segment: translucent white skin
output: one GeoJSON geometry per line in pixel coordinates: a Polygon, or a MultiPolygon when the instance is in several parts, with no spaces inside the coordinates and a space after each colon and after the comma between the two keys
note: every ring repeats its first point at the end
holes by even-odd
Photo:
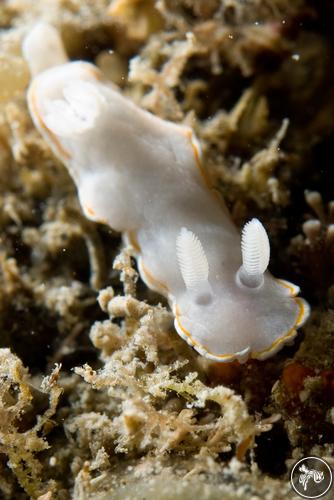
{"type": "MultiPolygon", "coordinates": [[[[303,299],[295,297],[299,289],[290,283],[275,279],[266,270],[261,287],[253,288],[243,285],[238,278],[238,271],[242,263],[239,233],[230,219],[223,202],[211,189],[201,168],[199,147],[191,128],[165,121],[143,110],[124,97],[114,86],[105,81],[96,66],[83,62],[69,62],[62,64],[63,54],[59,54],[59,64],[45,70],[45,40],[47,29],[42,29],[43,37],[38,45],[38,32],[35,28],[32,44],[28,36],[24,44],[24,54],[31,68],[44,68],[33,79],[28,92],[28,103],[33,121],[58,158],[66,165],[77,186],[80,202],[86,216],[92,220],[102,222],[123,233],[134,246],[137,253],[140,275],[147,285],[167,297],[175,316],[175,326],[178,333],[201,354],[217,361],[244,361],[250,357],[262,359],[272,355],[296,336],[296,328],[302,325],[309,313],[309,307],[303,299]],[[192,231],[201,241],[209,266],[209,278],[202,290],[186,289],[177,260],[176,241],[182,227],[192,231]],[[74,106],[79,119],[68,114],[64,99],[75,101],[77,92],[77,101],[74,106]],[[209,301],[200,298],[209,290],[209,301]]],[[[50,36],[54,37],[54,29],[50,27],[50,36]]],[[[52,61],[58,61],[55,54],[52,61]]]]}

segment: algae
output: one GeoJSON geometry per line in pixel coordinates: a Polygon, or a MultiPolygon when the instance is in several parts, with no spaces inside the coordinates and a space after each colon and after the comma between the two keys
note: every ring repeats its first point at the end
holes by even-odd
{"type": "Polygon", "coordinates": [[[334,193],[329,177],[332,164],[333,114],[333,39],[331,31],[334,11],[330,1],[242,0],[94,0],[6,0],[0,3],[0,256],[0,495],[4,498],[75,499],[154,498],[252,498],[279,499],[290,494],[289,467],[301,456],[316,454],[332,462],[334,430],[334,308],[333,241],[334,193]],[[172,317],[164,299],[146,288],[139,278],[131,247],[123,248],[120,236],[104,225],[91,223],[82,214],[71,179],[32,126],[24,96],[30,77],[20,50],[23,35],[41,18],[58,27],[71,58],[94,61],[111,81],[139,105],[164,118],[189,124],[200,138],[207,174],[225,199],[235,223],[240,226],[251,217],[258,216],[268,228],[272,245],[271,271],[300,285],[312,308],[312,317],[294,342],[271,359],[246,363],[214,364],[196,354],[173,330],[172,317]]]}

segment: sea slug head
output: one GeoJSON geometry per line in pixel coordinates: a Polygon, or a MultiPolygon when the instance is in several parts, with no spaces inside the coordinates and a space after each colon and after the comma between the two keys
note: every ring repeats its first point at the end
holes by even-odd
{"type": "Polygon", "coordinates": [[[182,277],[185,285],[182,293],[178,294],[173,303],[176,331],[201,354],[216,361],[225,362],[236,360],[243,362],[249,358],[264,359],[273,355],[287,343],[291,342],[296,334],[296,329],[305,322],[309,314],[309,307],[306,301],[296,296],[299,292],[298,287],[284,280],[277,280],[267,270],[270,254],[269,240],[263,225],[256,219],[252,219],[242,230],[240,263],[239,267],[234,267],[232,262],[231,269],[226,269],[228,262],[223,262],[224,272],[219,274],[216,269],[211,269],[201,242],[192,232],[182,228],[177,239],[177,256],[182,277]],[[223,277],[219,281],[214,277],[218,275],[223,277]]]}

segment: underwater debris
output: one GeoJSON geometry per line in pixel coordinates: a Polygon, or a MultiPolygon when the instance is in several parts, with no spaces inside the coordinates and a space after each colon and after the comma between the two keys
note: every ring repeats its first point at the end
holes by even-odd
{"type": "MultiPolygon", "coordinates": [[[[50,376],[45,378],[42,382],[40,389],[36,389],[30,385],[27,371],[23,366],[20,360],[7,349],[0,349],[0,397],[1,403],[0,448],[1,453],[5,455],[8,461],[8,465],[21,486],[30,496],[34,498],[51,488],[55,486],[52,480],[43,481],[43,465],[37,455],[49,447],[45,437],[41,437],[41,433],[46,434],[51,431],[52,427],[51,419],[54,415],[62,390],[57,384],[60,367],[56,367],[50,376]],[[35,391],[39,394],[49,394],[49,408],[40,415],[36,415],[36,421],[35,425],[29,425],[29,419],[25,424],[25,417],[29,412],[35,391]]],[[[5,490],[8,495],[14,494],[15,485],[5,479],[5,490]]]]}
{"type": "Polygon", "coordinates": [[[153,33],[160,30],[164,27],[164,20],[156,7],[156,2],[153,0],[112,0],[109,6],[107,13],[113,19],[125,26],[128,37],[140,40],[140,41],[145,40],[153,33]]]}
{"type": "Polygon", "coordinates": [[[326,295],[329,286],[333,284],[334,278],[333,264],[334,256],[334,201],[329,201],[327,207],[318,191],[305,191],[305,199],[307,203],[312,210],[316,217],[312,217],[313,214],[308,214],[307,219],[302,226],[303,234],[299,234],[291,240],[289,252],[292,257],[297,260],[299,269],[308,273],[308,285],[314,288],[308,292],[317,295],[326,295]]]}
{"type": "Polygon", "coordinates": [[[334,432],[334,425],[330,418],[330,413],[334,400],[333,388],[331,383],[332,377],[332,372],[323,370],[321,371],[310,368],[310,365],[295,361],[287,365],[283,372],[281,381],[274,387],[273,394],[273,407],[280,412],[284,420],[284,425],[289,439],[293,446],[299,449],[301,454],[319,442],[319,437],[322,444],[328,443],[332,443],[334,432]],[[305,432],[311,424],[316,434],[305,432]]]}
{"type": "Polygon", "coordinates": [[[108,288],[100,293],[99,301],[103,309],[109,313],[111,319],[122,318],[121,324],[117,325],[109,320],[94,324],[91,333],[91,338],[96,347],[101,348],[105,366],[97,371],[87,365],[74,371],[96,390],[105,392],[109,398],[115,396],[120,402],[118,406],[119,417],[114,416],[112,426],[112,442],[117,444],[115,452],[131,454],[150,450],[160,456],[167,450],[178,452],[204,447],[212,452],[226,451],[233,442],[240,447],[240,458],[246,453],[259,429],[248,413],[241,398],[230,389],[222,387],[209,388],[199,380],[196,372],[181,376],[189,362],[181,354],[185,347],[184,343],[170,335],[171,315],[165,308],[150,306],[130,296],[115,297],[112,290],[108,288]],[[214,402],[211,419],[202,419],[214,402]],[[213,415],[217,412],[223,416],[215,424],[213,415]]]}

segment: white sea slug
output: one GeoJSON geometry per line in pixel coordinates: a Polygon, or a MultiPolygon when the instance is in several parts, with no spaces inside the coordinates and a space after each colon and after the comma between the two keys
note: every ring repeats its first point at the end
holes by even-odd
{"type": "Polygon", "coordinates": [[[255,218],[246,224],[240,236],[230,219],[223,201],[212,192],[201,164],[199,144],[190,128],[163,120],[141,109],[123,96],[110,82],[106,82],[97,67],[85,62],[68,62],[58,31],[47,25],[37,25],[23,42],[23,53],[30,67],[33,77],[28,93],[29,110],[35,124],[56,155],[66,165],[76,184],[81,205],[87,218],[105,223],[125,235],[137,252],[139,272],[146,285],[167,297],[175,316],[175,327],[178,333],[201,354],[216,361],[244,361],[248,358],[266,359],[295,337],[297,328],[301,326],[309,315],[309,306],[303,299],[296,297],[300,289],[289,282],[275,279],[267,270],[270,251],[268,236],[262,224],[255,218]]]}

